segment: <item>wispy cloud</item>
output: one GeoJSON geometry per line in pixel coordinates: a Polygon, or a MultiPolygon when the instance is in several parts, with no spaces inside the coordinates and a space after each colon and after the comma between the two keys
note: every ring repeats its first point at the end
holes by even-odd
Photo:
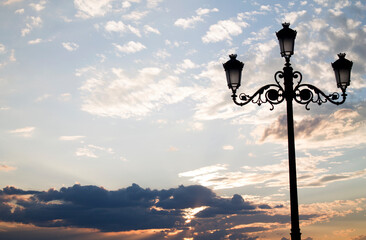
{"type": "Polygon", "coordinates": [[[74,0],[74,5],[78,12],[77,11],[76,17],[86,19],[90,18],[103,16],[112,9],[112,5],[111,4],[113,0],[91,0],[93,1],[87,0],[74,0]]]}
{"type": "Polygon", "coordinates": [[[23,36],[23,37],[30,33],[34,28],[38,28],[42,26],[43,21],[42,20],[38,15],[38,17],[32,16],[28,17],[27,16],[27,20],[26,27],[21,30],[21,36],[23,36]]]}
{"type": "Polygon", "coordinates": [[[145,17],[149,12],[147,11],[134,11],[128,14],[123,16],[123,19],[128,20],[134,21],[138,21],[145,17]]]}
{"type": "Polygon", "coordinates": [[[27,138],[32,136],[35,130],[35,127],[30,126],[28,127],[20,128],[8,131],[10,132],[10,133],[18,136],[25,137],[27,138]]]}
{"type": "Polygon", "coordinates": [[[44,10],[45,8],[45,6],[47,2],[44,0],[42,0],[38,3],[30,3],[29,6],[30,6],[35,10],[39,12],[40,11],[44,10]]]}
{"type": "MultiPolygon", "coordinates": [[[[215,189],[227,189],[252,185],[267,187],[287,188],[288,182],[288,160],[281,160],[279,163],[254,167],[244,166],[241,168],[231,172],[228,165],[220,165],[209,166],[186,172],[180,173],[178,177],[187,177],[191,181],[198,184],[215,189]]],[[[366,171],[364,170],[335,174],[330,173],[331,168],[321,168],[319,165],[341,155],[341,153],[335,152],[329,152],[327,156],[314,156],[309,154],[305,157],[299,157],[297,160],[298,164],[298,186],[302,188],[313,188],[324,187],[336,181],[345,181],[357,178],[362,178],[366,176],[366,171]]],[[[231,150],[232,146],[226,146],[227,150],[231,150]]]]}
{"type": "Polygon", "coordinates": [[[66,50],[72,52],[72,51],[76,51],[79,47],[79,45],[75,43],[71,42],[63,42],[62,45],[66,50]]]}
{"type": "Polygon", "coordinates": [[[70,136],[61,136],[60,135],[59,140],[64,141],[73,141],[80,140],[84,138],[85,138],[85,136],[77,135],[72,135],[70,136]]]}
{"type": "Polygon", "coordinates": [[[123,69],[114,68],[107,72],[99,72],[94,69],[90,69],[81,75],[87,78],[80,89],[83,95],[83,102],[82,109],[87,112],[101,116],[128,118],[132,117],[137,118],[145,116],[153,111],[159,110],[163,106],[179,102],[191,95],[196,91],[194,87],[181,87],[178,77],[168,76],[163,76],[161,68],[144,68],[138,71],[136,75],[137,81],[127,76],[123,69]]]}
{"type": "Polygon", "coordinates": [[[203,16],[204,16],[212,12],[216,12],[220,11],[216,8],[212,9],[206,9],[200,8],[196,10],[196,16],[194,16],[187,18],[180,18],[175,21],[174,25],[180,27],[184,28],[182,29],[194,28],[198,22],[202,22],[204,21],[203,16]]]}
{"type": "MultiPolygon", "coordinates": [[[[341,148],[347,148],[363,144],[366,144],[366,140],[361,135],[366,132],[365,124],[362,116],[365,111],[363,107],[359,107],[357,110],[349,109],[340,109],[329,115],[319,115],[315,117],[309,116],[295,122],[297,144],[299,149],[322,148],[330,148],[334,149],[341,148]],[[340,139],[344,139],[341,142],[340,139]]],[[[258,136],[261,135],[260,142],[266,142],[280,140],[284,142],[287,138],[287,124],[285,115],[283,115],[270,125],[261,130],[258,127],[253,134],[258,136]]]]}
{"type": "Polygon", "coordinates": [[[2,3],[5,5],[9,5],[15,3],[21,2],[24,0],[7,0],[2,3]]]}
{"type": "MultiPolygon", "coordinates": [[[[112,148],[108,148],[94,145],[92,144],[88,144],[83,147],[79,148],[76,150],[75,155],[79,157],[98,158],[99,156],[99,154],[103,154],[107,153],[110,154],[114,154],[114,152],[112,148]]],[[[70,139],[70,137],[68,141],[72,140],[70,139]]],[[[74,138],[76,137],[75,135],[74,138]]]]}
{"type": "Polygon", "coordinates": [[[28,44],[33,45],[41,43],[43,40],[40,38],[36,38],[38,39],[30,40],[29,39],[28,44]]]}
{"type": "Polygon", "coordinates": [[[144,32],[147,33],[152,33],[160,35],[160,31],[158,29],[154,28],[149,25],[144,25],[144,32]]]}
{"type": "Polygon", "coordinates": [[[16,167],[10,166],[4,163],[1,163],[0,161],[0,171],[2,171],[7,172],[16,170],[16,167]]]}
{"type": "Polygon", "coordinates": [[[131,41],[129,41],[129,42],[123,45],[120,45],[115,43],[113,44],[116,49],[120,52],[125,53],[133,53],[141,51],[144,49],[146,49],[146,46],[139,42],[131,41]]]}

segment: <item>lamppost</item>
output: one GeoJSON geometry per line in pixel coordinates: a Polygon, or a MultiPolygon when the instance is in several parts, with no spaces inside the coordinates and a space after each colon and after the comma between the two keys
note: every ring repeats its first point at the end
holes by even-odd
{"type": "Polygon", "coordinates": [[[345,58],[346,54],[342,53],[338,54],[339,58],[332,65],[337,83],[337,87],[341,89],[342,93],[333,93],[328,95],[316,87],[310,84],[302,84],[302,74],[298,71],[293,71],[290,62],[290,58],[294,53],[294,45],[297,32],[289,27],[290,23],[284,23],[282,29],[276,33],[280,47],[281,56],[285,58],[285,65],[282,71],[277,71],[274,76],[275,84],[269,84],[262,87],[251,96],[244,93],[239,94],[239,102],[237,92],[241,84],[241,74],[244,64],[236,59],[237,55],[234,54],[230,55],[230,60],[223,64],[226,74],[228,86],[232,91],[232,99],[236,105],[243,106],[251,102],[260,105],[263,103],[268,103],[272,106],[270,110],[274,110],[274,105],[279,104],[286,100],[287,108],[288,151],[289,163],[290,199],[291,211],[291,240],[300,240],[301,236],[299,224],[297,186],[296,167],[295,144],[293,114],[293,100],[300,104],[303,104],[308,111],[310,103],[316,103],[320,105],[329,101],[334,104],[339,105],[345,102],[347,94],[346,89],[350,84],[350,80],[351,70],[353,63],[345,58]],[[294,88],[294,79],[298,79],[294,88]],[[284,79],[282,86],[279,79],[284,79]]]}

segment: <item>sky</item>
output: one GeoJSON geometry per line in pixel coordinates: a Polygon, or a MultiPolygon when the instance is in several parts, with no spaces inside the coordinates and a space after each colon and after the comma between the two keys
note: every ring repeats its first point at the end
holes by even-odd
{"type": "Polygon", "coordinates": [[[347,89],[347,101],[342,105],[310,103],[308,111],[304,105],[294,103],[294,111],[300,222],[303,240],[366,240],[366,198],[366,81],[366,2],[354,0],[255,1],[243,0],[73,0],[63,1],[41,0],[0,0],[0,239],[54,239],[79,240],[150,239],[200,239],[289,240],[290,224],[286,112],[285,103],[275,105],[273,111],[270,104],[237,106],[232,101],[222,64],[234,53],[245,63],[240,92],[251,95],[263,85],[275,83],[274,74],[283,68],[285,61],[281,57],[276,34],[287,21],[297,32],[294,54],[291,59],[292,67],[303,74],[303,83],[313,84],[328,94],[339,92],[331,65],[340,53],[346,53],[346,58],[353,61],[351,84],[347,89]]]}

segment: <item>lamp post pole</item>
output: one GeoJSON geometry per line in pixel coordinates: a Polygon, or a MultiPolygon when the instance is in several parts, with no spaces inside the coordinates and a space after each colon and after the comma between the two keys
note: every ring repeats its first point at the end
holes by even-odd
{"type": "Polygon", "coordinates": [[[283,29],[276,33],[279,41],[281,52],[281,56],[285,58],[286,62],[283,71],[276,72],[274,76],[275,84],[268,84],[260,88],[252,95],[248,95],[244,93],[239,94],[239,101],[237,91],[241,84],[241,74],[244,64],[236,59],[237,55],[235,54],[230,55],[230,60],[223,64],[226,74],[228,86],[232,91],[232,98],[234,103],[240,106],[244,106],[250,102],[260,105],[264,103],[268,103],[272,106],[270,110],[274,110],[274,105],[280,104],[286,99],[287,111],[288,148],[289,164],[290,199],[291,217],[291,240],[301,240],[301,236],[299,224],[296,166],[294,125],[293,114],[293,101],[303,105],[309,110],[308,104],[313,103],[322,104],[328,102],[338,105],[343,104],[347,98],[346,89],[350,84],[351,71],[353,63],[345,58],[345,53],[338,54],[339,59],[332,64],[336,79],[337,85],[341,90],[341,94],[338,93],[326,94],[318,88],[310,84],[302,84],[302,74],[291,67],[290,58],[294,52],[294,45],[297,32],[289,28],[290,23],[283,23],[283,29]],[[279,79],[284,79],[283,84],[280,83],[279,79]],[[298,79],[295,86],[294,79],[298,79]]]}
{"type": "Polygon", "coordinates": [[[294,95],[293,88],[293,70],[289,63],[289,61],[283,69],[284,75],[285,95],[287,106],[287,120],[288,142],[288,149],[289,171],[290,193],[291,217],[291,240],[300,240],[301,236],[299,224],[298,197],[297,190],[297,181],[296,166],[295,143],[294,131],[293,110],[293,99],[294,95]]]}

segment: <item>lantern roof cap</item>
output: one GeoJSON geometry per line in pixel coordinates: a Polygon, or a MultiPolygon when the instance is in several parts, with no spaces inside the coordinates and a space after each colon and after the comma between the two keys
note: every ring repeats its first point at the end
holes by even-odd
{"type": "Polygon", "coordinates": [[[277,37],[280,38],[295,38],[297,33],[297,31],[290,28],[290,23],[289,23],[286,22],[282,24],[283,28],[280,31],[276,32],[277,37]]]}
{"type": "Polygon", "coordinates": [[[351,69],[353,64],[353,62],[345,58],[346,54],[344,53],[339,53],[338,56],[340,58],[333,63],[332,64],[333,69],[351,69]]]}
{"type": "Polygon", "coordinates": [[[236,69],[242,70],[244,65],[245,64],[236,59],[237,55],[238,54],[231,54],[230,56],[229,54],[230,60],[223,64],[225,70],[236,69]]]}

